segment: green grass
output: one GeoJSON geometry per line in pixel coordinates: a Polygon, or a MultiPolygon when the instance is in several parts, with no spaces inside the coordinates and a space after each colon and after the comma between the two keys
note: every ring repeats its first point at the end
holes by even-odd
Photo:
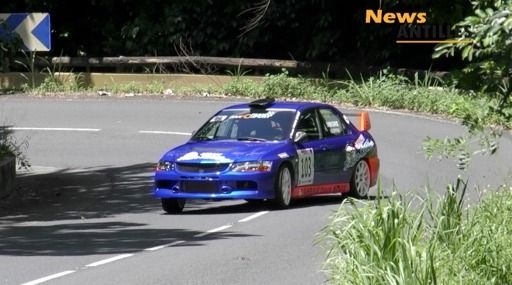
{"type": "Polygon", "coordinates": [[[39,94],[61,93],[66,92],[77,92],[85,90],[80,74],[76,75],[67,74],[65,75],[58,75],[57,73],[53,73],[49,72],[47,77],[45,77],[41,84],[32,87],[28,84],[23,85],[22,88],[23,91],[28,93],[39,94]]]}
{"type": "Polygon", "coordinates": [[[409,195],[401,196],[395,190],[389,199],[379,199],[375,202],[346,199],[323,232],[321,242],[330,249],[326,264],[331,284],[502,284],[512,284],[512,242],[510,238],[512,234],[512,187],[502,186],[499,190],[487,193],[481,202],[469,208],[462,205],[466,184],[459,180],[453,185],[449,186],[443,198],[425,200],[409,195]]]}
{"type": "Polygon", "coordinates": [[[156,80],[147,84],[143,84],[135,82],[131,82],[124,84],[113,83],[109,86],[105,86],[102,88],[95,88],[95,89],[108,91],[117,94],[124,94],[128,93],[137,94],[163,94],[166,89],[167,89],[164,83],[160,81],[156,80]]]}
{"type": "MultiPolygon", "coordinates": [[[[222,88],[221,93],[236,96],[259,97],[272,96],[277,98],[311,100],[352,105],[359,107],[373,107],[406,110],[441,115],[464,120],[470,119],[482,121],[486,124],[502,125],[511,128],[512,123],[497,112],[490,111],[498,102],[488,94],[481,94],[469,91],[464,91],[445,85],[441,80],[434,77],[427,72],[422,75],[417,74],[413,80],[383,71],[377,75],[367,78],[356,78],[351,76],[348,80],[329,81],[324,79],[316,80],[298,77],[291,77],[284,71],[276,75],[267,75],[261,83],[257,83],[242,76],[233,77],[233,80],[222,88]]],[[[510,112],[512,110],[512,106],[508,106],[510,112]]]]}

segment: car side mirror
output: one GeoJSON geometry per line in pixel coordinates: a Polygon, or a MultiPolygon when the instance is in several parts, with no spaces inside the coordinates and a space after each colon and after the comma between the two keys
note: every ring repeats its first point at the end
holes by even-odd
{"type": "Polygon", "coordinates": [[[301,141],[306,138],[307,134],[305,132],[301,131],[297,131],[295,134],[294,138],[294,142],[297,143],[301,141]]]}

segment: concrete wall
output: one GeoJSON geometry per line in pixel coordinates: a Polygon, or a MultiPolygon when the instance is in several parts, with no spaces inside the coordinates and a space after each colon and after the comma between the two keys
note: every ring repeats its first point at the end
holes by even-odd
{"type": "Polygon", "coordinates": [[[15,185],[16,169],[16,163],[14,157],[8,157],[0,160],[0,198],[10,195],[14,189],[15,185]]]}
{"type": "MultiPolygon", "coordinates": [[[[177,87],[196,87],[221,86],[231,81],[233,77],[225,75],[206,75],[184,74],[148,74],[126,73],[89,73],[85,72],[79,73],[56,73],[53,75],[63,82],[69,82],[78,81],[88,87],[104,88],[108,88],[114,85],[120,85],[132,83],[143,85],[151,84],[157,82],[170,88],[177,87]]],[[[23,85],[33,81],[35,85],[41,84],[48,75],[43,73],[21,73],[12,72],[8,73],[0,73],[0,88],[7,89],[18,89],[23,85]]],[[[244,79],[249,79],[257,81],[261,80],[265,77],[257,76],[244,76],[244,79]]]]}

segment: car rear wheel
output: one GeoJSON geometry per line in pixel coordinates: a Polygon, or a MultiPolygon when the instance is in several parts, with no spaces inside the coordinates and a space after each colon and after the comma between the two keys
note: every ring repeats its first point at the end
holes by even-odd
{"type": "Polygon", "coordinates": [[[350,188],[350,192],[351,196],[358,198],[363,198],[368,196],[370,185],[370,172],[368,164],[365,160],[360,160],[356,165],[353,173],[350,188]]]}
{"type": "Polygon", "coordinates": [[[293,183],[291,171],[289,166],[283,165],[280,169],[276,180],[275,193],[275,201],[278,206],[285,208],[289,206],[291,201],[291,196],[293,187],[293,183]]]}
{"type": "Polygon", "coordinates": [[[163,198],[165,199],[161,199],[162,207],[164,211],[170,214],[177,214],[182,212],[184,208],[186,201],[185,199],[167,198],[163,198]]]}

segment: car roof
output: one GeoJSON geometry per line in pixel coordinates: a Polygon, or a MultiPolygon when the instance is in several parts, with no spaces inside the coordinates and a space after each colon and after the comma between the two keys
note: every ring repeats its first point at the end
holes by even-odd
{"type": "MultiPolygon", "coordinates": [[[[276,101],[274,102],[269,104],[264,107],[267,108],[275,108],[290,109],[298,111],[304,110],[304,109],[312,107],[326,107],[324,106],[333,107],[327,104],[315,102],[299,101],[276,101]]],[[[224,108],[224,110],[235,109],[248,109],[251,107],[249,106],[250,102],[247,103],[239,104],[234,105],[224,108]]]]}

